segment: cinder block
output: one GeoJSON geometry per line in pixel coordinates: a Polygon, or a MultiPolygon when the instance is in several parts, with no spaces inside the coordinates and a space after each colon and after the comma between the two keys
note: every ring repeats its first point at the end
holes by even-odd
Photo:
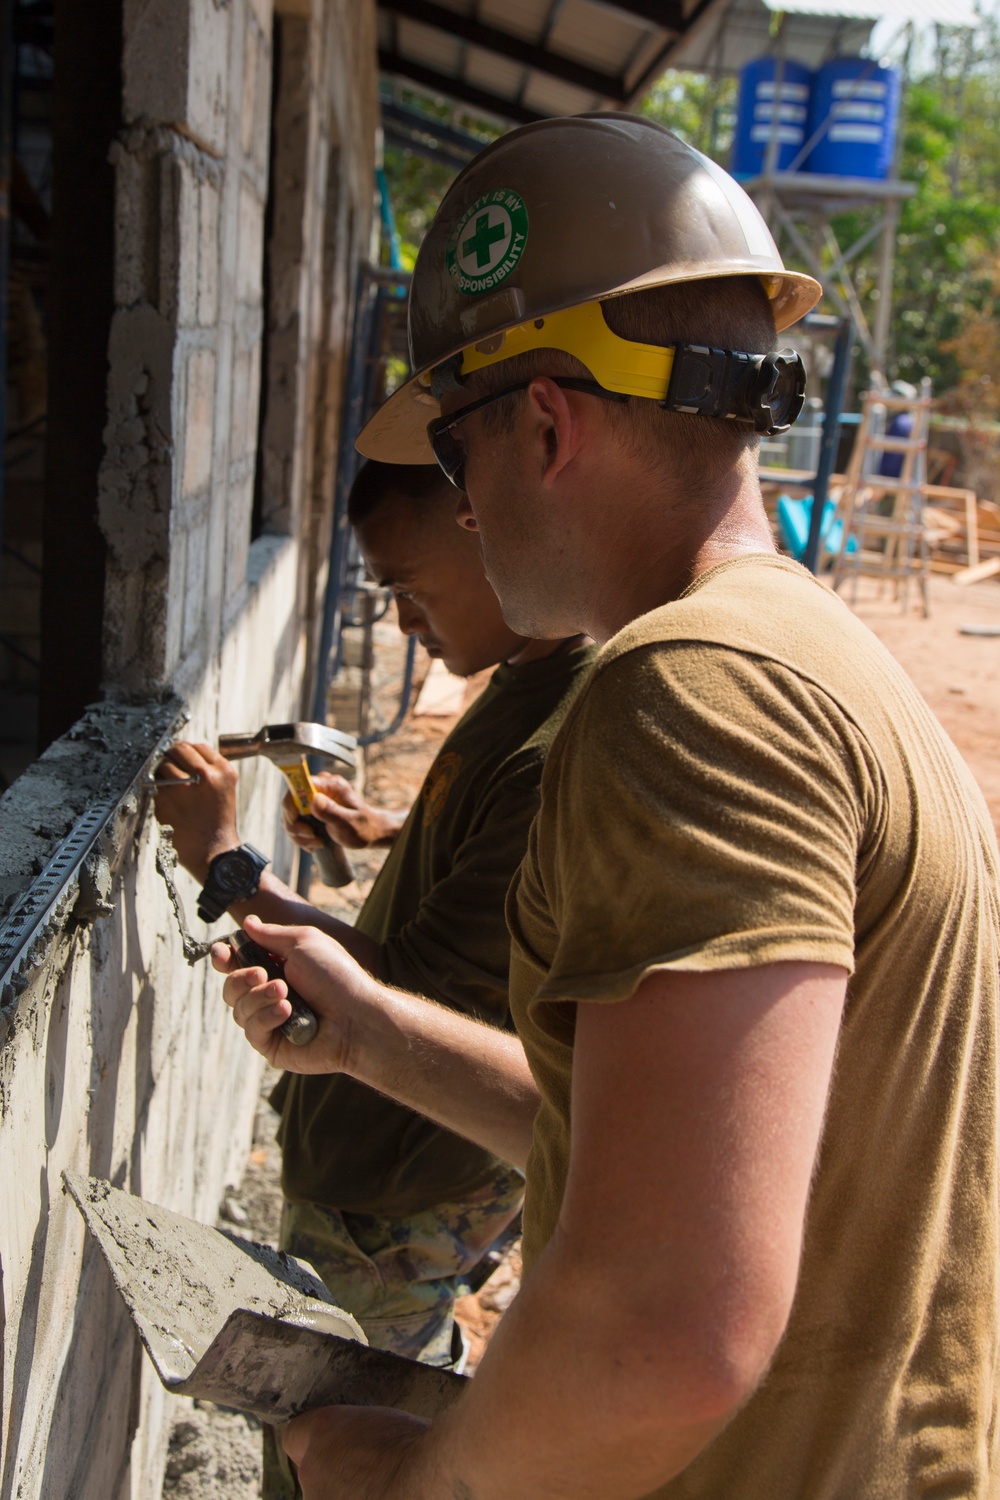
{"type": "Polygon", "coordinates": [[[162,317],[175,329],[178,320],[180,287],[182,238],[181,233],[182,164],[174,154],[159,153],[152,157],[157,176],[157,211],[154,237],[149,259],[156,268],[155,277],[151,282],[156,306],[162,317]]]}
{"type": "Polygon", "coordinates": [[[218,316],[219,214],[219,190],[214,183],[207,181],[201,184],[199,191],[198,310],[197,321],[203,326],[214,324],[218,316]]]}
{"type": "Polygon", "coordinates": [[[197,326],[199,307],[199,247],[200,243],[199,210],[202,191],[190,167],[182,162],[177,162],[174,171],[176,175],[175,241],[177,298],[176,319],[181,329],[197,326]]]}
{"type": "Polygon", "coordinates": [[[249,366],[247,392],[247,441],[244,451],[248,459],[254,460],[256,453],[260,409],[261,369],[260,343],[258,339],[251,347],[249,354],[249,366]]]}
{"type": "Polygon", "coordinates": [[[169,578],[165,608],[164,631],[164,658],[166,674],[172,675],[182,657],[182,636],[187,586],[185,534],[182,532],[174,537],[169,564],[169,578]]]}
{"type": "Polygon", "coordinates": [[[235,461],[244,457],[250,445],[254,429],[251,425],[251,417],[249,405],[249,395],[251,379],[251,356],[248,350],[237,355],[233,362],[230,444],[230,458],[235,461]]]}
{"type": "Polygon", "coordinates": [[[187,109],[185,122],[197,138],[220,156],[226,154],[227,130],[232,82],[229,71],[230,49],[230,29],[234,8],[232,4],[219,5],[218,0],[188,0],[190,8],[190,52],[187,109]]]}
{"type": "Polygon", "coordinates": [[[269,153],[272,100],[271,95],[272,68],[271,61],[271,46],[266,33],[257,49],[255,92],[256,104],[253,125],[252,158],[265,188],[269,153]]]}
{"type": "Polygon", "coordinates": [[[157,186],[157,167],[147,160],[140,159],[117,141],[111,150],[116,176],[115,207],[115,303],[120,307],[129,307],[144,299],[154,300],[156,259],[150,262],[152,243],[151,210],[157,186]]]}
{"type": "Polygon", "coordinates": [[[103,668],[105,679],[130,692],[152,694],[161,691],[169,679],[172,663],[168,661],[166,650],[169,631],[168,614],[177,606],[167,595],[167,570],[163,567],[155,576],[147,572],[124,571],[113,562],[106,573],[103,668]]]}
{"type": "Polygon", "coordinates": [[[241,180],[239,196],[239,221],[236,278],[236,296],[239,301],[252,304],[259,304],[261,300],[263,225],[264,204],[245,177],[241,180]]]}
{"type": "Polygon", "coordinates": [[[186,539],[186,570],[183,623],[183,653],[190,651],[203,627],[205,611],[205,601],[208,552],[208,525],[207,520],[187,532],[186,539]]]}
{"type": "Polygon", "coordinates": [[[224,577],[224,598],[228,604],[242,589],[246,582],[247,558],[250,540],[253,487],[253,468],[237,483],[232,483],[229,489],[227,513],[225,570],[224,577]]]}
{"type": "Polygon", "coordinates": [[[206,487],[211,479],[214,424],[216,358],[213,349],[198,348],[191,351],[187,358],[184,422],[181,430],[184,447],[182,478],[182,494],[188,496],[206,487]]]}
{"type": "MultiPolygon", "coordinates": [[[[275,6],[271,0],[249,0],[250,9],[262,31],[266,36],[271,34],[273,22],[273,14],[276,9],[284,9],[281,5],[275,6]]],[[[311,8],[311,0],[295,0],[298,5],[304,4],[307,8],[311,8]]]]}
{"type": "Polygon", "coordinates": [[[185,123],[187,118],[188,54],[190,31],[190,7],[179,0],[125,0],[123,22],[123,88],[125,122],[144,121],[185,123]]]}
{"type": "Polygon", "coordinates": [[[118,564],[127,571],[147,569],[156,574],[169,556],[169,521],[174,462],[173,429],[174,330],[145,302],[114,314],[109,343],[108,420],[104,434],[105,451],[100,473],[98,505],[99,523],[118,564]]]}
{"type": "Polygon", "coordinates": [[[254,110],[263,104],[258,95],[258,59],[262,50],[260,36],[252,16],[247,16],[244,33],[243,81],[240,136],[242,153],[248,157],[252,156],[255,133],[254,110]]]}

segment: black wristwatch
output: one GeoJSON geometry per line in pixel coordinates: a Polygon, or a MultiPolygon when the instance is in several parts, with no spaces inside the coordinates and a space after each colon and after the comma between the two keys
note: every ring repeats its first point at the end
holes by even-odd
{"type": "Polygon", "coordinates": [[[205,884],[197,898],[197,914],[207,924],[218,920],[233,902],[247,899],[257,893],[261,875],[270,860],[249,843],[243,843],[236,848],[220,853],[211,860],[205,884]]]}

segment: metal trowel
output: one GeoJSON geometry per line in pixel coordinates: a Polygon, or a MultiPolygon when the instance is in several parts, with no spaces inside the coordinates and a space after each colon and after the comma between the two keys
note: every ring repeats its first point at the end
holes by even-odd
{"type": "Polygon", "coordinates": [[[116,1188],[102,1180],[67,1171],[62,1177],[105,1257],[115,1283],[164,1386],[173,1393],[206,1399],[277,1425],[302,1412],[327,1404],[381,1405],[429,1419],[454,1402],[465,1384],[465,1377],[369,1347],[358,1323],[332,1302],[325,1287],[308,1265],[286,1254],[200,1224],[116,1188]]]}

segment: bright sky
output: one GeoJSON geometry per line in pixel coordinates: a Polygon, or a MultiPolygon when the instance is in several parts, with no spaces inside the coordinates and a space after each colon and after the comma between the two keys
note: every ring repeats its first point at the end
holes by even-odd
{"type": "MultiPolygon", "coordinates": [[[[905,35],[908,23],[901,23],[897,16],[876,23],[871,36],[870,53],[894,62],[901,59],[905,46],[905,35]]],[[[916,20],[915,24],[917,32],[916,43],[919,59],[929,64],[933,55],[934,29],[932,23],[916,20]]],[[[1000,18],[1000,0],[975,0],[975,8],[979,14],[993,19],[1000,18]]]]}

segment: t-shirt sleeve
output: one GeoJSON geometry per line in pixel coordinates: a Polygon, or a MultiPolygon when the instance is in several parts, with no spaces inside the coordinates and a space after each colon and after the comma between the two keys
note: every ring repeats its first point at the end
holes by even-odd
{"type": "MultiPolygon", "coordinates": [[[[653,968],[706,971],[794,960],[833,963],[852,973],[856,866],[871,798],[853,728],[826,695],[779,663],[704,643],[653,643],[607,661],[589,687],[556,768],[554,809],[548,802],[533,843],[532,880],[542,882],[559,940],[537,999],[626,999],[653,968]]],[[[523,879],[517,903],[528,917],[534,893],[523,879]]]]}
{"type": "Polygon", "coordinates": [[[497,1024],[509,1024],[508,983],[510,940],[504,913],[505,895],[525,853],[530,825],[538,809],[542,759],[540,753],[514,758],[493,777],[467,835],[457,850],[450,871],[425,895],[414,917],[382,945],[381,976],[394,986],[438,1000],[455,1010],[497,1024]]]}

